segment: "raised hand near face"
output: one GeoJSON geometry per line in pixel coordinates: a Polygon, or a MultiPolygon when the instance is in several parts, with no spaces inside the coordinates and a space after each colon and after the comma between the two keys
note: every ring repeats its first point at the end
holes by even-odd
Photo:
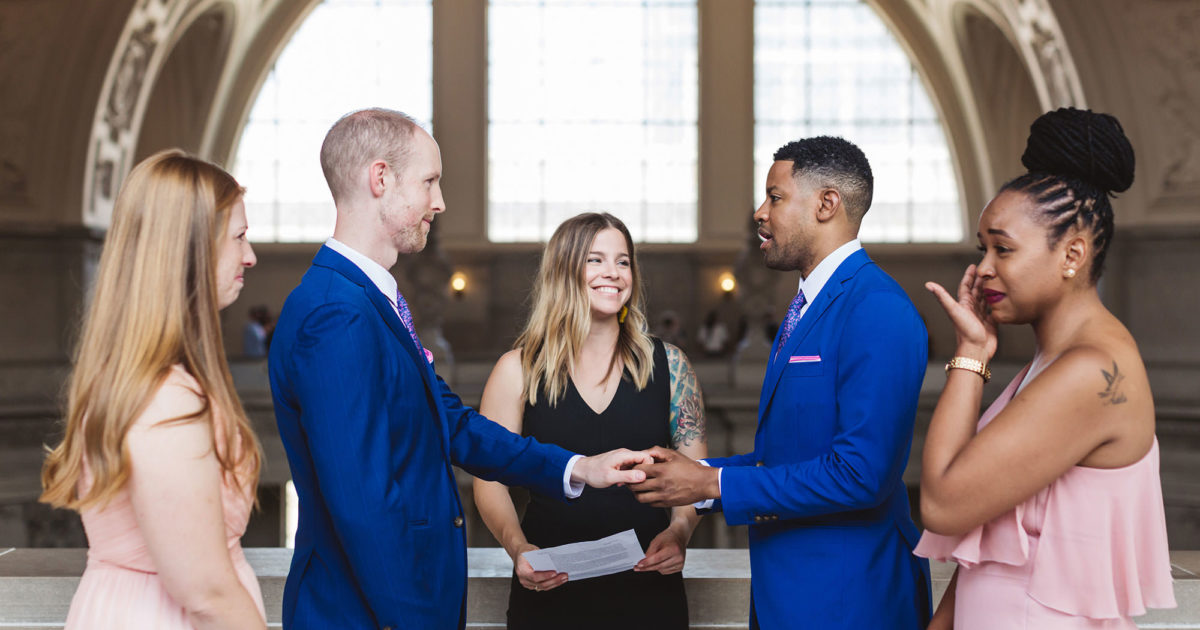
{"type": "Polygon", "coordinates": [[[958,354],[986,362],[994,355],[997,345],[997,332],[996,323],[988,311],[983,295],[982,279],[977,270],[977,266],[972,264],[968,266],[958,287],[957,299],[953,298],[945,288],[935,282],[927,282],[924,287],[933,293],[950,318],[956,330],[958,354]]]}

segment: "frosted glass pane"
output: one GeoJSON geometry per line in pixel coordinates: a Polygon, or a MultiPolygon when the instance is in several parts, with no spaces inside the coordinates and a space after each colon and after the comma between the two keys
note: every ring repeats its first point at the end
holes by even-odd
{"type": "Polygon", "coordinates": [[[685,242],[696,240],[698,71],[697,66],[697,20],[695,0],[492,0],[489,4],[489,121],[488,236],[493,241],[545,241],[561,221],[583,211],[608,211],[624,220],[638,241],[685,242]]]}
{"type": "Polygon", "coordinates": [[[940,119],[910,58],[872,8],[861,0],[757,0],[755,11],[755,198],[760,201],[774,151],[787,142],[812,135],[839,135],[859,145],[870,160],[875,178],[874,204],[863,221],[860,237],[875,242],[960,241],[964,236],[957,180],[940,119]]]}
{"type": "Polygon", "coordinates": [[[404,111],[429,129],[432,116],[432,0],[326,0],[314,9],[278,57],[252,106],[232,166],[232,173],[247,190],[248,238],[252,241],[322,241],[332,234],[335,210],[319,164],[320,146],[329,127],[344,114],[357,109],[376,106],[404,111]]]}

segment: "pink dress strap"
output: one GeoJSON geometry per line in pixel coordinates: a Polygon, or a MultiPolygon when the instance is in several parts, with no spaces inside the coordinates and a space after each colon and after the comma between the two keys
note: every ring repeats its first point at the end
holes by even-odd
{"type": "MultiPolygon", "coordinates": [[[[1148,452],[1137,462],[1118,469],[1102,469],[1074,466],[1042,491],[1007,512],[961,536],[945,536],[925,531],[914,554],[941,561],[954,561],[968,571],[986,562],[1017,566],[1031,564],[1027,594],[1041,604],[1064,613],[1096,619],[1125,618],[1144,614],[1147,608],[1175,607],[1159,470],[1159,446],[1156,438],[1148,452]]],[[[979,420],[977,430],[984,428],[1012,400],[1029,367],[1016,377],[979,420]]]]}

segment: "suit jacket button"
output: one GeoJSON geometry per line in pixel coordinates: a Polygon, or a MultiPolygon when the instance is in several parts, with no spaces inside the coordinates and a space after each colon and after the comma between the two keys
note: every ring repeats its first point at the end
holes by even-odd
{"type": "Polygon", "coordinates": [[[463,527],[464,521],[463,516],[455,516],[453,523],[456,528],[460,528],[463,527]]]}
{"type": "Polygon", "coordinates": [[[759,462],[758,460],[755,464],[756,467],[762,467],[764,466],[764,462],[760,460],[759,462]]]}

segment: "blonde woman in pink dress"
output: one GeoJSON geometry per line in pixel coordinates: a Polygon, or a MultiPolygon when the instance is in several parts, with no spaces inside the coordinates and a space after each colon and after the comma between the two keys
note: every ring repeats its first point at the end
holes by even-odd
{"type": "Polygon", "coordinates": [[[928,628],[945,630],[1130,629],[1148,607],[1174,607],[1160,479],[1154,407],[1147,375],[1134,340],[1123,324],[1103,306],[1096,287],[1114,228],[1110,194],[1128,189],[1133,179],[1134,153],[1117,120],[1109,115],[1062,108],[1035,120],[1022,161],[1029,172],[1006,184],[982,212],[978,231],[982,260],[966,269],[955,300],[943,287],[928,283],[956,327],[958,346],[925,441],[921,485],[921,514],[927,530],[915,551],[920,556],[957,562],[958,568],[928,628]],[[996,324],[1030,324],[1038,341],[1034,358],[977,422],[976,415],[996,344],[996,324]]]}
{"type": "Polygon", "coordinates": [[[254,500],[261,456],[259,445],[234,390],[224,353],[218,310],[232,304],[242,288],[244,270],[256,261],[247,239],[243,189],[221,168],[172,150],[149,157],[130,172],[117,199],[70,379],[65,438],[49,455],[43,469],[43,502],[80,511],[89,542],[88,562],[69,611],[67,629],[265,629],[265,616],[259,585],[239,546],[254,500]]]}

